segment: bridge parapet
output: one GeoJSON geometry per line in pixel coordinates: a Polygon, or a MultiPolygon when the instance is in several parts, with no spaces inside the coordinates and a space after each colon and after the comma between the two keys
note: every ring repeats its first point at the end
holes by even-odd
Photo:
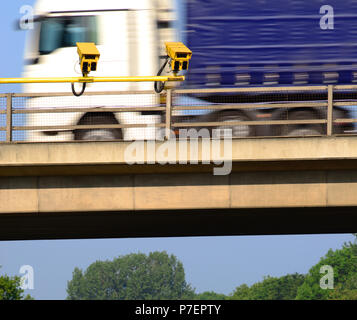
{"type": "Polygon", "coordinates": [[[185,131],[191,129],[199,130],[205,128],[211,138],[220,139],[227,135],[229,129],[234,138],[312,136],[352,135],[357,133],[354,127],[357,102],[356,85],[345,86],[325,85],[318,86],[264,87],[250,88],[174,89],[168,89],[159,94],[154,91],[87,92],[80,97],[75,97],[70,93],[16,93],[0,94],[0,142],[12,143],[20,141],[43,142],[82,140],[96,140],[93,130],[107,132],[101,135],[101,140],[122,140],[168,138],[174,135],[179,136],[180,130],[185,131]]]}

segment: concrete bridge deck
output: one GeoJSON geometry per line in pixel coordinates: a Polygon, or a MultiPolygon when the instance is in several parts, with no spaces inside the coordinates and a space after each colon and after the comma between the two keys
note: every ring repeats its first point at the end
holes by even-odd
{"type": "MultiPolygon", "coordinates": [[[[0,144],[0,240],[130,237],[185,236],[260,234],[287,234],[357,232],[357,137],[313,137],[300,138],[245,139],[232,141],[232,172],[228,175],[212,175],[218,158],[210,154],[210,164],[201,164],[207,157],[202,150],[200,141],[197,156],[199,164],[178,164],[182,157],[178,152],[181,142],[172,141],[177,151],[165,156],[157,150],[166,142],[157,142],[153,147],[157,158],[153,162],[152,153],[145,151],[142,155],[143,164],[128,164],[124,153],[130,148],[130,142],[84,142],[0,144]],[[164,160],[172,162],[164,165],[157,163],[164,160]]],[[[188,160],[195,158],[187,144],[188,160]]],[[[148,147],[149,142],[145,142],[143,146],[148,147]]]]}

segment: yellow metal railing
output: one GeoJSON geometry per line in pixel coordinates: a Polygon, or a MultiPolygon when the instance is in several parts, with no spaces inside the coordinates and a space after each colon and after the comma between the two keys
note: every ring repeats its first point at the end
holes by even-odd
{"type": "Polygon", "coordinates": [[[186,77],[182,76],[139,76],[135,77],[59,77],[37,78],[0,78],[0,84],[9,84],[32,83],[79,83],[114,82],[154,82],[158,81],[162,82],[171,81],[184,81],[186,77]]]}

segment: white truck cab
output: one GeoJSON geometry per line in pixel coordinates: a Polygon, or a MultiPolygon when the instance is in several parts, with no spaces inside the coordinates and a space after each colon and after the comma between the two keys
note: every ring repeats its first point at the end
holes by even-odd
{"type": "MultiPolygon", "coordinates": [[[[91,72],[89,76],[156,76],[162,62],[159,57],[165,54],[163,50],[165,41],[175,41],[176,35],[173,26],[175,16],[171,0],[103,0],[99,1],[89,0],[37,0],[34,10],[35,18],[34,28],[30,33],[26,42],[24,77],[66,77],[81,76],[76,45],[77,42],[95,42],[100,54],[97,71],[91,72]]],[[[26,108],[76,108],[79,112],[36,113],[27,115],[27,126],[51,126],[85,124],[148,124],[145,128],[82,130],[37,130],[28,132],[27,141],[60,141],[78,139],[87,140],[122,139],[126,140],[145,139],[154,139],[156,130],[149,125],[160,121],[160,115],[144,115],[140,112],[96,113],[81,112],[79,108],[98,107],[135,107],[154,106],[159,104],[159,94],[126,94],[127,91],[140,91],[153,90],[153,82],[130,82],[126,83],[88,83],[85,91],[104,91],[108,92],[119,91],[124,93],[117,95],[101,95],[50,97],[42,97],[28,98],[26,108]]],[[[71,92],[70,83],[59,83],[57,84],[25,84],[22,89],[26,93],[42,93],[71,92]]],[[[75,84],[76,91],[80,91],[80,84],[75,84]]]]}

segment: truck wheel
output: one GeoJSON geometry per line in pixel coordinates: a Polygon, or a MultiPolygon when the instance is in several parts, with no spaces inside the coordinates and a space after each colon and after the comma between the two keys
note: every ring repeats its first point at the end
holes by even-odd
{"type": "MultiPolygon", "coordinates": [[[[100,129],[84,129],[74,130],[74,140],[87,140],[102,141],[115,140],[119,139],[119,140],[123,139],[122,131],[119,129],[109,129],[104,128],[100,129]]],[[[88,125],[109,124],[118,124],[118,122],[112,113],[106,112],[108,113],[102,112],[104,113],[88,113],[83,116],[78,123],[78,125],[88,125]]]]}
{"type": "Polygon", "coordinates": [[[212,133],[212,138],[222,138],[228,135],[234,138],[240,138],[252,136],[254,135],[254,131],[253,127],[248,125],[244,124],[244,121],[249,121],[249,118],[240,112],[234,111],[227,111],[219,114],[216,121],[219,122],[223,122],[227,123],[232,122],[242,122],[242,125],[224,126],[220,126],[215,128],[212,133]],[[225,129],[232,129],[231,134],[225,129]]]}
{"type": "Polygon", "coordinates": [[[117,130],[111,129],[90,129],[88,130],[78,130],[78,131],[75,135],[75,140],[83,140],[106,141],[111,140],[122,139],[121,135],[118,134],[117,130]]]}
{"type": "MultiPolygon", "coordinates": [[[[302,124],[300,125],[288,125],[284,126],[282,134],[284,136],[297,136],[318,135],[322,135],[324,131],[322,126],[319,124],[302,124]]],[[[300,111],[295,111],[287,118],[290,120],[310,120],[317,119],[316,114],[310,111],[302,110],[300,111]]]]}

